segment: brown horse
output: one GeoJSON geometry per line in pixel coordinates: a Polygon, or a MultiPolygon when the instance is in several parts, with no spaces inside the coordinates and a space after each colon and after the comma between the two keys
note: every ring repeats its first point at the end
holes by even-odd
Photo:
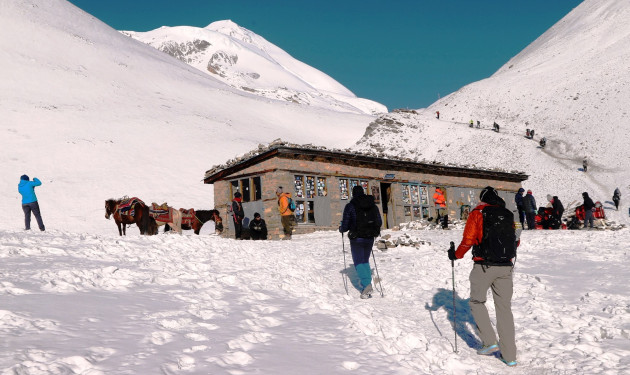
{"type": "MultiPolygon", "coordinates": [[[[211,220],[215,222],[215,234],[222,234],[223,228],[222,219],[217,209],[209,210],[187,210],[180,208],[183,216],[182,219],[181,229],[186,230],[193,230],[195,234],[199,235],[202,226],[207,222],[211,220]]],[[[165,225],[165,232],[170,230],[170,225],[165,225]]]]}
{"type": "Polygon", "coordinates": [[[136,224],[140,230],[141,235],[150,235],[157,234],[157,226],[154,219],[150,217],[148,209],[144,203],[144,202],[137,198],[125,198],[116,200],[114,199],[109,199],[105,201],[105,218],[109,220],[112,216],[118,228],[119,236],[126,235],[126,225],[136,224]]]}

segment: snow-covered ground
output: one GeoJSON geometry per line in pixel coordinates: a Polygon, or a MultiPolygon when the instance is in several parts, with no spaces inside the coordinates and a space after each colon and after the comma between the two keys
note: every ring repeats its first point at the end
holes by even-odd
{"type": "MultiPolygon", "coordinates": [[[[360,301],[357,289],[344,290],[344,276],[354,277],[348,253],[345,265],[339,232],[322,232],[297,236],[290,242],[236,241],[215,236],[209,224],[198,237],[191,233],[142,237],[134,226],[125,238],[118,237],[114,223],[104,219],[103,200],[128,195],[181,207],[212,208],[212,187],[200,183],[205,170],[274,139],[344,148],[357,141],[373,117],[275,101],[240,92],[162,53],[118,33],[63,0],[19,0],[1,2],[0,68],[7,73],[0,82],[0,192],[0,337],[0,374],[309,374],[498,374],[509,370],[498,359],[474,354],[479,345],[467,304],[470,257],[455,263],[456,310],[454,315],[450,263],[446,258],[447,243],[461,239],[461,229],[385,232],[395,237],[407,235],[425,242],[418,247],[400,247],[375,254],[385,296],[360,301]],[[24,231],[17,184],[22,173],[43,180],[37,191],[47,232],[24,231]],[[454,353],[453,317],[457,315],[458,353],[454,353]]],[[[614,231],[525,231],[516,266],[514,306],[520,366],[509,371],[515,374],[618,374],[630,372],[630,290],[627,284],[629,229],[614,231]]],[[[451,113],[436,121],[431,110],[387,115],[407,125],[377,128],[356,147],[376,151],[383,145],[388,151],[421,159],[524,171],[532,175],[524,187],[533,189],[541,206],[546,194],[558,195],[567,206],[584,190],[603,202],[610,220],[628,224],[628,154],[616,139],[609,149],[603,139],[585,148],[577,147],[584,141],[572,131],[562,143],[552,137],[545,151],[523,137],[525,124],[509,123],[499,133],[469,128],[451,113]],[[589,173],[579,172],[581,153],[587,149],[595,152],[589,173]],[[616,184],[622,189],[622,205],[619,212],[611,210],[610,196],[616,184]]],[[[607,20],[624,13],[621,7],[603,6],[607,20]]],[[[627,129],[622,105],[615,106],[620,130],[627,129]]],[[[477,106],[462,99],[457,107],[468,113],[477,106]]],[[[626,98],[623,83],[618,96],[626,98]]],[[[557,116],[568,113],[558,106],[557,116]]]]}
{"type": "MultiPolygon", "coordinates": [[[[347,253],[345,269],[340,235],[334,231],[295,236],[294,241],[272,242],[237,241],[214,236],[207,227],[199,237],[192,234],[140,237],[135,227],[127,238],[118,238],[113,223],[110,233],[74,233],[54,229],[43,233],[0,230],[0,333],[3,338],[0,353],[0,374],[7,374],[396,374],[500,374],[509,370],[495,357],[479,357],[474,350],[480,346],[468,306],[470,256],[455,263],[456,309],[454,313],[450,261],[445,257],[449,241],[460,241],[461,230],[425,230],[389,232],[393,237],[406,236],[425,242],[417,247],[399,247],[375,254],[385,296],[362,301],[352,283],[356,278],[347,253]],[[344,277],[350,277],[348,296],[344,288],[344,277]],[[452,328],[456,315],[457,339],[452,328]]],[[[513,310],[515,316],[519,366],[508,371],[515,374],[621,374],[630,372],[630,286],[625,281],[630,270],[627,259],[630,230],[614,231],[524,231],[515,268],[513,310]]],[[[488,307],[495,315],[490,297],[488,307]]]]}

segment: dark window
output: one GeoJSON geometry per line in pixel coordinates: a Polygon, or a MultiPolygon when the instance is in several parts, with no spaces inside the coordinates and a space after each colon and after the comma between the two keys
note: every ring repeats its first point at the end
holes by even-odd
{"type": "Polygon", "coordinates": [[[255,177],[252,179],[253,183],[254,195],[254,200],[261,200],[262,198],[262,194],[261,177],[255,177]]]}
{"type": "Polygon", "coordinates": [[[244,202],[249,202],[251,199],[250,183],[249,179],[243,179],[241,180],[242,190],[243,188],[242,194],[242,198],[244,202]]]}

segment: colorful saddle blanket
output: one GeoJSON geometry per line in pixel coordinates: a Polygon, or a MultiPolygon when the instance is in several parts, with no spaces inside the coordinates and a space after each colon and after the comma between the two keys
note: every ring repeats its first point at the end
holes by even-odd
{"type": "Polygon", "coordinates": [[[166,223],[172,222],[173,218],[172,216],[172,212],[169,206],[165,203],[159,205],[153,202],[149,210],[149,215],[159,222],[168,222],[166,223]]]}
{"type": "Polygon", "coordinates": [[[140,204],[144,205],[143,201],[136,197],[128,198],[130,197],[124,197],[122,198],[121,198],[117,208],[121,216],[122,215],[128,215],[133,216],[135,215],[135,211],[133,207],[134,207],[136,203],[140,203],[140,204]]]}
{"type": "Polygon", "coordinates": [[[194,222],[195,216],[195,210],[191,208],[192,209],[186,209],[180,208],[179,211],[181,212],[182,216],[181,223],[182,225],[186,225],[191,227],[193,222],[194,222]]]}

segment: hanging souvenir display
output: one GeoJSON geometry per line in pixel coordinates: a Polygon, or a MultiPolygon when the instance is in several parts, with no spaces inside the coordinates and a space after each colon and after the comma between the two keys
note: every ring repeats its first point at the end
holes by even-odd
{"type": "Polygon", "coordinates": [[[373,195],[375,202],[376,203],[380,203],[380,190],[378,186],[371,186],[372,197],[373,195]]]}
{"type": "Polygon", "coordinates": [[[327,178],[319,177],[317,179],[317,195],[320,196],[327,196],[326,179],[327,178]]]}
{"type": "Polygon", "coordinates": [[[339,179],[340,195],[340,196],[342,200],[346,200],[349,199],[348,180],[346,179],[339,179]]]}
{"type": "Polygon", "coordinates": [[[402,185],[402,197],[403,203],[408,204],[410,204],[410,194],[409,185],[402,185]]]}
{"type": "Polygon", "coordinates": [[[421,204],[424,205],[428,205],[428,191],[426,186],[421,186],[421,204]]]}
{"type": "Polygon", "coordinates": [[[297,175],[295,175],[295,197],[299,198],[303,198],[304,197],[304,193],[303,176],[297,175]]]}
{"type": "Polygon", "coordinates": [[[362,180],[361,179],[360,183],[363,189],[365,194],[368,194],[368,181],[362,180]]]}
{"type": "Polygon", "coordinates": [[[306,179],[306,198],[313,198],[315,195],[315,177],[311,176],[307,176],[306,179]]]}
{"type": "Polygon", "coordinates": [[[412,204],[416,205],[420,204],[419,190],[419,186],[417,185],[410,185],[411,195],[411,200],[412,204]]]}

